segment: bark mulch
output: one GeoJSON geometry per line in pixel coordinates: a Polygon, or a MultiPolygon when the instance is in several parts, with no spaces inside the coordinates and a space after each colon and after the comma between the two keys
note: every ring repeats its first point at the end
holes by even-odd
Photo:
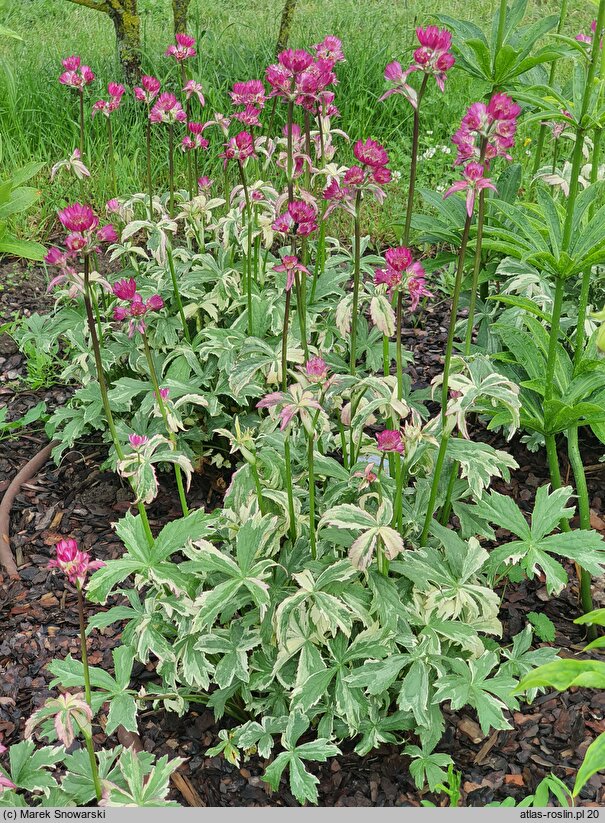
{"type": "MultiPolygon", "coordinates": [[[[118,558],[122,550],[111,526],[128,509],[130,496],[117,477],[100,469],[105,454],[101,443],[90,442],[66,454],[59,468],[51,462],[18,494],[11,517],[11,540],[22,579],[16,581],[0,576],[0,741],[7,746],[20,740],[26,718],[47,698],[50,675],[45,666],[52,659],[78,654],[78,624],[74,593],[64,587],[62,578],[46,571],[53,547],[59,538],[72,535],[101,559],[118,558]]],[[[605,692],[584,690],[540,695],[531,705],[523,704],[511,718],[512,729],[484,736],[471,709],[447,713],[447,729],[438,750],[450,753],[462,775],[463,803],[474,807],[511,796],[518,800],[530,793],[544,776],[552,771],[570,786],[588,746],[605,728],[605,692]]],[[[203,706],[193,706],[183,718],[164,711],[142,711],[139,731],[146,751],[187,758],[172,796],[185,805],[232,806],[297,806],[285,780],[274,794],[260,778],[266,763],[254,756],[237,768],[220,757],[207,757],[204,752],[217,742],[219,725],[203,706]]],[[[319,781],[319,803],[324,806],[417,806],[424,797],[443,804],[443,798],[419,794],[409,775],[409,761],[395,745],[384,745],[361,759],[345,744],[342,755],[324,764],[310,764],[319,781]]],[[[506,587],[501,610],[505,643],[525,626],[529,611],[545,612],[556,625],[556,645],[566,657],[580,653],[585,642],[573,620],[579,614],[577,584],[573,580],[558,598],[549,598],[540,579],[506,587]]],[[[43,398],[51,409],[65,402],[71,390],[63,385],[35,391],[23,384],[27,364],[10,339],[0,335],[0,404],[7,404],[11,418],[17,418],[43,398]]],[[[443,307],[427,313],[423,328],[405,330],[404,345],[414,353],[416,365],[408,369],[415,386],[424,386],[439,369],[446,335],[443,307]]],[[[13,312],[45,311],[49,306],[43,274],[35,270],[21,271],[1,270],[0,323],[10,320],[13,312]]],[[[530,452],[516,439],[509,446],[520,466],[509,482],[494,485],[530,509],[536,488],[549,480],[543,454],[530,452]]],[[[41,427],[13,440],[0,441],[0,496],[20,467],[47,442],[41,427]]],[[[597,442],[585,442],[594,527],[605,532],[605,510],[602,497],[604,464],[597,463],[602,450],[597,442]]],[[[191,504],[209,507],[220,505],[226,479],[208,470],[195,478],[191,504]]],[[[111,627],[91,634],[89,645],[90,664],[112,670],[111,650],[121,641],[118,628],[111,627]]],[[[178,496],[167,478],[149,514],[155,529],[179,512],[178,496]]],[[[594,775],[581,794],[581,804],[605,804],[605,784],[601,775],[594,775]]],[[[153,664],[134,668],[133,687],[154,677],[153,664]]],[[[594,605],[605,605],[605,597],[597,580],[594,605]]],[[[99,726],[95,741],[101,747],[107,740],[99,726]]],[[[497,448],[504,444],[490,439],[497,448]]]]}

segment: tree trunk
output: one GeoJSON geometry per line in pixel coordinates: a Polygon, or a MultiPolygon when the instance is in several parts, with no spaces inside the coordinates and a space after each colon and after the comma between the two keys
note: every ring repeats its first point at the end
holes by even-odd
{"type": "Polygon", "coordinates": [[[187,32],[187,18],[190,0],[172,0],[174,34],[187,32]]]}
{"type": "Polygon", "coordinates": [[[116,34],[120,61],[127,81],[131,83],[139,79],[141,72],[141,43],[140,20],[137,4],[137,0],[108,0],[110,7],[109,14],[113,22],[116,34]]]}
{"type": "Polygon", "coordinates": [[[294,14],[297,0],[285,0],[285,4],[283,8],[280,25],[276,48],[276,54],[287,48],[294,14]]]}

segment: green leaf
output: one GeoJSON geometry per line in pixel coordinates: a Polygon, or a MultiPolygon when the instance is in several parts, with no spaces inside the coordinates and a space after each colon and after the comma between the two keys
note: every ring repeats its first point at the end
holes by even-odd
{"type": "Polygon", "coordinates": [[[532,611],[527,616],[531,623],[534,627],[536,634],[542,641],[551,643],[555,641],[556,632],[554,623],[543,613],[539,613],[532,611]]]}
{"type": "Polygon", "coordinates": [[[106,735],[112,735],[119,725],[123,726],[125,730],[132,732],[138,732],[136,702],[132,695],[126,693],[122,693],[112,697],[110,701],[110,707],[107,720],[106,731],[106,735]]]}
{"type": "Polygon", "coordinates": [[[540,687],[552,687],[558,690],[563,691],[574,686],[584,686],[590,688],[605,688],[605,662],[588,660],[560,659],[554,662],[539,667],[525,676],[514,690],[519,693],[531,688],[540,687]]]}
{"type": "Polygon", "coordinates": [[[592,743],[588,748],[581,766],[577,774],[573,790],[573,796],[576,798],[584,786],[592,776],[598,772],[605,770],[605,733],[601,733],[592,743]]]}

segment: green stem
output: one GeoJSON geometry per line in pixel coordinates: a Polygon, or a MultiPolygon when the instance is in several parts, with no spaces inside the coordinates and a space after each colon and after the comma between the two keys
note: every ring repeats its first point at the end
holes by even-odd
{"type": "Polygon", "coordinates": [[[83,90],[81,87],[79,90],[79,119],[80,141],[80,151],[81,159],[84,160],[85,125],[84,120],[84,95],[83,90]]]}
{"type": "Polygon", "coordinates": [[[115,160],[112,128],[110,115],[107,119],[108,146],[111,188],[112,197],[117,197],[117,187],[115,165],[115,160]]]}
{"type": "MultiPolygon", "coordinates": [[[[87,322],[91,339],[100,392],[105,415],[118,460],[123,459],[124,455],[118,436],[111,409],[102,361],[99,341],[97,335],[91,297],[91,288],[89,279],[90,271],[90,264],[89,255],[84,256],[84,301],[87,318],[87,322]]],[[[153,547],[154,539],[150,527],[144,503],[139,502],[137,506],[149,545],[153,547]]]]}
{"type": "Polygon", "coordinates": [[[496,39],[496,44],[494,54],[494,67],[499,52],[503,45],[507,14],[507,0],[500,0],[498,24],[496,39]]]}
{"type": "Polygon", "coordinates": [[[239,173],[245,197],[246,208],[245,206],[247,226],[247,250],[245,258],[246,280],[247,299],[248,327],[248,335],[252,337],[253,329],[252,283],[251,249],[252,241],[252,231],[251,204],[244,169],[241,160],[238,160],[238,165],[239,173]]]}
{"type": "MultiPolygon", "coordinates": [[[[397,380],[397,398],[401,401],[403,397],[403,377],[402,354],[401,338],[402,324],[402,302],[403,300],[401,290],[397,294],[396,321],[396,358],[397,380]]],[[[387,342],[387,356],[388,354],[388,340],[387,342]]]]}
{"type": "MultiPolygon", "coordinates": [[[[84,610],[83,596],[81,586],[77,582],[77,598],[79,622],[80,639],[81,657],[82,660],[86,702],[92,710],[92,706],[90,676],[87,651],[86,634],[86,624],[84,610]]],[[[83,731],[82,729],[89,758],[97,802],[102,799],[102,790],[94,748],[91,734],[83,731]]]]}
{"type": "Polygon", "coordinates": [[[174,128],[172,123],[168,124],[169,146],[168,156],[169,166],[169,214],[171,218],[174,218],[174,128]]]}
{"type": "MultiPolygon", "coordinates": [[[[547,128],[547,124],[541,124],[536,144],[534,163],[532,174],[535,175],[540,167],[547,128]]],[[[560,0],[561,3],[558,24],[556,31],[558,35],[562,32],[567,13],[568,0],[560,0]]],[[[553,87],[555,81],[557,65],[558,60],[554,60],[551,64],[548,82],[548,87],[553,87]]]]}
{"type": "MultiPolygon", "coordinates": [[[[143,340],[144,348],[154,392],[166,430],[171,443],[176,448],[177,442],[176,435],[170,430],[166,407],[161,394],[157,373],[148,341],[146,333],[144,331],[142,336],[143,340]]],[[[183,482],[181,469],[179,465],[174,464],[174,470],[183,516],[187,517],[189,513],[183,482]]]]}
{"type": "MultiPolygon", "coordinates": [[[[486,190],[482,189],[479,195],[477,219],[477,233],[473,272],[470,295],[469,312],[467,323],[465,341],[465,355],[467,356],[471,354],[472,339],[478,287],[479,276],[481,267],[483,235],[485,216],[485,206],[486,190]]],[[[480,163],[484,164],[487,145],[487,138],[482,138],[480,158],[480,163]]]]}
{"type": "MultiPolygon", "coordinates": [[[[580,529],[585,530],[591,530],[589,497],[584,468],[578,441],[578,426],[572,426],[567,432],[568,444],[568,454],[575,481],[580,518],[580,529]]],[[[593,610],[590,575],[585,569],[581,569],[580,576],[580,597],[583,610],[585,614],[593,610]]],[[[594,627],[590,627],[589,632],[590,639],[594,639],[596,635],[594,627]]]]}
{"type": "Polygon", "coordinates": [[[425,547],[434,512],[440,478],[446,453],[449,437],[447,430],[447,407],[449,392],[449,375],[457,316],[458,305],[461,291],[466,251],[469,237],[472,215],[467,216],[461,240],[456,277],[451,309],[445,356],[441,398],[441,431],[440,444],[436,464],[433,475],[429,500],[422,533],[420,540],[420,545],[425,547]]]}
{"type": "Polygon", "coordinates": [[[361,191],[359,190],[356,195],[355,210],[354,239],[354,274],[353,293],[352,316],[351,334],[350,343],[350,374],[356,375],[356,353],[357,331],[358,312],[360,277],[361,235],[361,223],[360,219],[361,207],[361,191]]]}
{"type": "Polygon", "coordinates": [[[413,129],[411,155],[411,161],[405,224],[403,238],[403,243],[406,247],[409,242],[412,215],[413,211],[417,170],[419,138],[420,128],[420,107],[426,88],[429,75],[425,73],[420,87],[418,92],[417,105],[414,110],[413,123],[413,129]]]}
{"type": "Polygon", "coordinates": [[[250,463],[251,470],[255,484],[255,486],[259,508],[261,515],[266,514],[266,508],[262,491],[262,487],[258,470],[256,463],[250,463]]]}
{"type": "Polygon", "coordinates": [[[303,307],[303,290],[301,282],[300,274],[297,270],[295,273],[295,285],[297,301],[297,313],[301,338],[301,342],[304,352],[305,359],[309,358],[306,328],[306,319],[303,307]]]}
{"type": "Polygon", "coordinates": [[[172,251],[172,247],[169,240],[166,251],[168,264],[172,282],[174,295],[180,317],[183,330],[186,340],[190,343],[191,339],[180,295],[172,251]]]}
{"type": "Polygon", "coordinates": [[[146,124],[146,165],[147,187],[149,199],[149,220],[153,222],[153,189],[151,163],[151,123],[148,116],[146,124]]]}
{"type": "MultiPolygon", "coordinates": [[[[292,484],[291,453],[289,439],[289,432],[285,434],[284,450],[286,477],[286,487],[288,502],[289,519],[290,521],[289,528],[291,539],[296,541],[296,526],[292,484]]],[[[282,387],[284,394],[287,390],[288,379],[287,368],[287,344],[289,320],[291,300],[291,289],[286,290],[286,298],[284,314],[284,324],[282,342],[281,364],[282,370],[282,387]]]]}
{"type": "Polygon", "coordinates": [[[315,486],[314,463],[314,433],[308,435],[308,461],[309,483],[309,523],[310,535],[311,555],[314,560],[317,556],[316,535],[315,512],[315,486]]]}

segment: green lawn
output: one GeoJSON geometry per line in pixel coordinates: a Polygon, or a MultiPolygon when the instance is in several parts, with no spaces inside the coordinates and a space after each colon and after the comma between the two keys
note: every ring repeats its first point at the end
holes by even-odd
{"type": "MultiPolygon", "coordinates": [[[[4,40],[0,47],[0,128],[2,143],[1,173],[7,174],[31,158],[49,163],[37,181],[46,194],[36,224],[42,237],[56,207],[79,194],[77,185],[65,191],[62,181],[49,186],[49,165],[67,156],[77,144],[77,107],[73,93],[57,84],[61,57],[76,53],[92,66],[98,79],[91,91],[89,104],[104,93],[107,81],[120,78],[112,24],[106,16],[62,0],[13,0],[1,21],[23,35],[23,43],[4,40]]],[[[487,24],[497,0],[447,0],[437,3],[426,0],[299,0],[290,43],[306,47],[332,32],[342,38],[348,63],[340,66],[336,100],[343,118],[334,123],[354,138],[371,136],[384,142],[392,155],[392,169],[407,172],[412,110],[402,98],[394,96],[383,103],[376,102],[384,90],[383,69],[391,59],[409,60],[415,24],[428,24],[437,11],[487,24]]],[[[206,119],[215,111],[229,111],[227,92],[234,81],[263,76],[263,68],[272,60],[283,0],[233,0],[224,4],[211,0],[192,0],[189,29],[199,38],[199,54],[192,66],[194,76],[203,82],[207,100],[206,119]]],[[[443,96],[433,85],[425,106],[422,152],[432,145],[446,145],[466,105],[483,91],[472,87],[466,75],[453,70],[443,96]]],[[[117,167],[121,193],[141,190],[144,173],[144,115],[130,95],[115,120],[117,167]]],[[[143,13],[143,66],[146,71],[157,75],[169,87],[176,77],[172,63],[161,55],[171,39],[172,23],[169,0],[140,0],[143,13]]],[[[109,196],[104,117],[90,123],[87,160],[94,175],[89,196],[100,204],[109,196]]],[[[433,158],[421,168],[420,181],[434,184],[448,174],[452,157],[438,148],[433,158]]],[[[572,34],[590,23],[590,8],[578,0],[572,0],[567,30],[572,34]]],[[[527,20],[557,11],[558,0],[530,0],[527,20]]],[[[215,129],[205,171],[217,173],[220,132],[215,129]]],[[[155,175],[165,174],[166,154],[157,140],[155,175]]],[[[389,221],[393,213],[390,207],[381,219],[389,221]]]]}

